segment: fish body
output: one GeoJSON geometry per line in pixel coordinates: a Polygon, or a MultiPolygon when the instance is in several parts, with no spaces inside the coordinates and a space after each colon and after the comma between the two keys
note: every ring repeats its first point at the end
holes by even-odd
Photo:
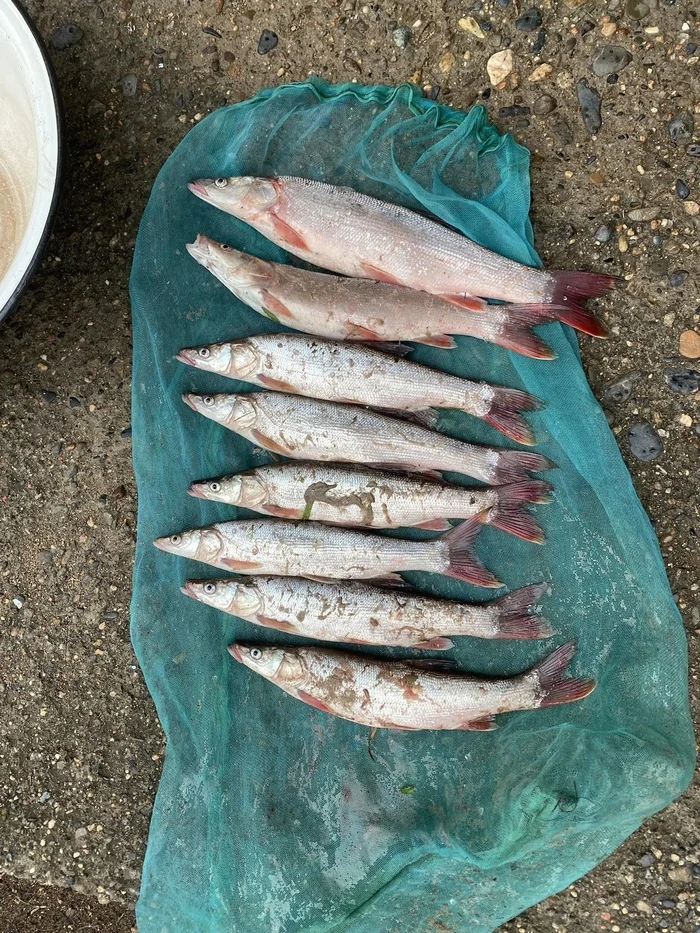
{"type": "Polygon", "coordinates": [[[525,444],[535,444],[534,433],[519,412],[537,410],[540,406],[539,400],[525,392],[464,379],[396,356],[363,344],[324,340],[299,334],[280,333],[258,335],[224,343],[184,349],[178,355],[178,359],[192,366],[267,388],[328,401],[350,403],[391,410],[420,412],[434,408],[452,408],[461,410],[492,425],[508,437],[525,444]]]}
{"type": "Polygon", "coordinates": [[[241,580],[189,580],[182,588],[183,593],[203,603],[258,625],[304,637],[325,641],[380,645],[445,651],[454,645],[448,636],[469,636],[487,639],[517,638],[522,639],[548,637],[552,632],[545,620],[532,613],[547,584],[525,587],[496,600],[481,604],[470,604],[424,596],[416,593],[350,582],[325,582],[283,577],[252,577],[241,580]]]}
{"type": "Polygon", "coordinates": [[[615,281],[612,276],[589,273],[554,273],[538,268],[528,267],[486,249],[460,233],[414,211],[363,194],[352,189],[284,175],[278,178],[237,177],[199,180],[189,186],[194,194],[249,224],[272,241],[306,261],[341,274],[372,279],[424,291],[471,310],[483,310],[484,302],[475,296],[522,304],[556,304],[565,312],[567,308],[580,309],[582,299],[604,293],[615,281]]]}
{"type": "Polygon", "coordinates": [[[191,256],[221,281],[235,296],[261,314],[277,323],[326,339],[374,341],[410,341],[442,348],[455,347],[452,335],[471,336],[534,358],[551,359],[556,355],[530,328],[558,317],[556,310],[531,306],[505,305],[488,305],[479,313],[469,312],[428,293],[366,279],[347,278],[266,261],[239,251],[200,234],[187,248],[191,256]]]}
{"type": "Polygon", "coordinates": [[[573,657],[575,643],[563,645],[526,673],[511,678],[489,679],[423,668],[421,661],[414,662],[381,660],[324,648],[288,648],[234,644],[229,647],[230,654],[238,661],[275,684],[287,693],[320,710],[369,727],[411,730],[454,730],[489,731],[497,727],[494,718],[498,714],[521,710],[532,710],[582,699],[594,690],[595,681],[591,679],[567,679],[563,673],[573,657]]]}
{"type": "Polygon", "coordinates": [[[478,561],[473,552],[473,544],[485,520],[485,513],[480,513],[436,539],[417,541],[386,537],[368,532],[324,525],[316,522],[295,522],[270,519],[228,521],[158,539],[153,543],[162,550],[203,562],[220,569],[246,574],[304,577],[327,579],[376,579],[393,580],[403,571],[422,571],[444,574],[481,586],[499,588],[502,584],[478,561]]]}
{"type": "Polygon", "coordinates": [[[467,519],[487,509],[487,522],[505,531],[530,541],[542,543],[544,535],[534,519],[524,508],[526,503],[540,503],[549,501],[550,484],[535,479],[493,488],[477,489],[442,483],[420,476],[357,467],[300,462],[278,462],[233,475],[192,483],[189,489],[190,495],[256,511],[272,516],[296,520],[313,520],[333,524],[378,528],[419,527],[434,530],[448,530],[447,518],[467,519]]]}
{"type": "Polygon", "coordinates": [[[271,392],[257,392],[246,394],[197,395],[188,392],[182,398],[194,410],[221,424],[270,451],[290,458],[330,462],[343,461],[417,472],[449,470],[471,476],[490,485],[500,485],[528,478],[528,471],[546,470],[554,465],[546,458],[531,451],[508,451],[468,444],[419,425],[360,407],[271,392]]]}

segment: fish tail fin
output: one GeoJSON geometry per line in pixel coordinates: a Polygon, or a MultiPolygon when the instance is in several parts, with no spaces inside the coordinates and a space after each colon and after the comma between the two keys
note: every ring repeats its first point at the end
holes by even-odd
{"type": "Polygon", "coordinates": [[[497,638],[508,639],[533,639],[550,637],[555,633],[546,619],[534,614],[539,608],[539,600],[548,588],[548,584],[542,583],[523,587],[487,604],[498,611],[496,623],[498,630],[497,638]]]}
{"type": "Polygon", "coordinates": [[[543,481],[527,480],[497,488],[498,501],[496,506],[491,509],[489,523],[503,531],[533,543],[542,544],[546,538],[536,519],[525,509],[525,505],[531,503],[546,503],[551,501],[549,494],[553,486],[543,481]]]}
{"type": "Polygon", "coordinates": [[[568,703],[585,698],[595,689],[596,681],[592,679],[567,678],[563,676],[575,653],[576,641],[572,640],[558,648],[531,669],[530,674],[535,673],[538,678],[542,696],[539,703],[540,708],[568,703]]]}
{"type": "Polygon", "coordinates": [[[490,409],[484,417],[485,421],[506,436],[520,443],[533,446],[536,442],[533,430],[524,418],[519,413],[523,411],[533,411],[542,407],[541,401],[528,393],[523,391],[504,388],[492,388],[493,392],[490,409]]]}
{"type": "Polygon", "coordinates": [[[607,327],[590,312],[583,308],[583,302],[589,298],[597,297],[620,284],[622,280],[618,277],[607,274],[575,271],[555,271],[550,274],[555,281],[550,300],[557,319],[587,334],[597,337],[606,337],[608,333],[607,327]]]}
{"type": "Polygon", "coordinates": [[[553,461],[539,454],[528,451],[500,451],[493,484],[499,486],[528,479],[528,472],[538,472],[552,469],[557,466],[553,461]]]}
{"type": "Polygon", "coordinates": [[[448,567],[443,571],[449,576],[479,586],[491,588],[497,588],[503,585],[476,557],[473,552],[473,545],[484,524],[488,519],[488,508],[461,523],[440,537],[436,543],[444,547],[446,551],[448,567]]]}
{"type": "Polygon", "coordinates": [[[521,305],[504,305],[507,315],[507,321],[502,325],[498,339],[499,345],[525,356],[537,359],[548,360],[555,359],[557,355],[545,341],[532,331],[531,327],[551,321],[557,316],[549,305],[545,304],[521,305]]]}

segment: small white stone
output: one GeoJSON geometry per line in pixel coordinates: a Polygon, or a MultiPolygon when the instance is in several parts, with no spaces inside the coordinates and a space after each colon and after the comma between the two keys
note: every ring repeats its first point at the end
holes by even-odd
{"type": "Polygon", "coordinates": [[[512,72],[514,64],[513,54],[510,48],[494,53],[488,60],[487,65],[487,71],[492,85],[496,86],[502,82],[512,72]]]}

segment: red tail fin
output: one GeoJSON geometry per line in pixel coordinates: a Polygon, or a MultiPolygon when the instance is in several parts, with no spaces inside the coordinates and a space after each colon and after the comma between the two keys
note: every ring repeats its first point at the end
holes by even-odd
{"type": "Polygon", "coordinates": [[[557,315],[548,304],[536,304],[534,305],[505,305],[504,309],[507,313],[507,320],[501,327],[500,333],[497,341],[499,345],[513,351],[532,358],[541,359],[556,359],[556,353],[539,337],[531,329],[532,327],[555,319],[557,315]]]}
{"type": "Polygon", "coordinates": [[[544,583],[523,587],[489,603],[490,606],[497,609],[499,613],[496,624],[500,633],[494,637],[506,639],[530,639],[550,637],[554,633],[547,621],[541,617],[531,614],[539,608],[537,604],[539,600],[548,588],[548,584],[544,583]]]}
{"type": "Polygon", "coordinates": [[[593,679],[568,679],[563,676],[564,671],[572,659],[575,652],[576,642],[570,641],[557,649],[545,658],[529,672],[537,674],[542,694],[539,706],[545,707],[572,702],[587,697],[594,689],[597,682],[593,679]]]}
{"type": "Polygon", "coordinates": [[[557,464],[542,455],[530,452],[520,451],[500,451],[493,485],[498,486],[527,479],[527,473],[532,472],[539,472],[555,468],[557,464]]]}
{"type": "Polygon", "coordinates": [[[504,585],[487,569],[483,566],[473,553],[473,544],[488,516],[488,510],[485,510],[466,520],[439,538],[438,543],[443,546],[446,552],[447,567],[444,571],[447,575],[482,587],[497,588],[504,585]]]}
{"type": "Polygon", "coordinates": [[[558,271],[550,273],[555,282],[550,300],[558,320],[568,324],[592,336],[605,337],[608,333],[606,326],[591,313],[583,308],[583,303],[586,299],[599,296],[620,284],[621,280],[614,276],[599,273],[558,271]]]}
{"type": "Polygon", "coordinates": [[[499,529],[533,543],[542,544],[545,539],[544,533],[535,519],[524,507],[526,503],[546,503],[550,501],[549,492],[552,488],[550,484],[543,481],[529,480],[498,487],[498,504],[491,510],[488,521],[499,529]]]}
{"type": "Polygon", "coordinates": [[[536,443],[534,434],[529,424],[518,413],[522,411],[538,410],[541,406],[540,400],[526,392],[502,388],[494,388],[491,407],[484,420],[505,435],[523,444],[532,445],[536,443]]]}

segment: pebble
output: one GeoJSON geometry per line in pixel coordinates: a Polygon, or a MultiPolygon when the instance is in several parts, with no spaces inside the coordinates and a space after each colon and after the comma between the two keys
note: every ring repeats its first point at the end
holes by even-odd
{"type": "MultiPolygon", "coordinates": [[[[654,856],[651,852],[647,852],[642,855],[638,861],[641,866],[645,868],[648,868],[655,864],[656,860],[654,856]]],[[[651,908],[647,912],[651,913],[651,908]]]]}
{"type": "Polygon", "coordinates": [[[446,75],[450,73],[455,64],[455,55],[450,51],[446,51],[439,60],[439,69],[442,74],[446,75]]]}
{"type": "Polygon", "coordinates": [[[617,24],[613,22],[603,24],[601,28],[601,35],[605,38],[609,38],[613,36],[617,31],[617,24]]]}
{"type": "Polygon", "coordinates": [[[692,157],[700,157],[700,144],[696,143],[693,143],[686,146],[686,154],[692,157]]]}
{"type": "Polygon", "coordinates": [[[657,277],[662,277],[668,274],[669,260],[665,258],[660,258],[662,259],[655,260],[649,264],[649,270],[651,274],[657,277]]]}
{"type": "Polygon", "coordinates": [[[62,51],[76,44],[82,39],[84,34],[81,28],[75,22],[68,22],[58,26],[51,35],[50,40],[51,47],[56,50],[62,51]]]}
{"type": "Polygon", "coordinates": [[[209,35],[215,38],[219,39],[223,38],[222,34],[214,28],[210,26],[202,26],[202,32],[207,35],[209,35]]]}
{"type": "Polygon", "coordinates": [[[510,0],[497,0],[499,6],[503,9],[507,8],[510,4],[510,0]]]}
{"type": "Polygon", "coordinates": [[[513,54],[510,49],[505,49],[494,54],[488,59],[486,68],[492,85],[497,86],[512,72],[514,64],[513,54]]]}
{"type": "Polygon", "coordinates": [[[464,17],[459,20],[459,26],[464,30],[472,34],[479,39],[484,40],[486,36],[482,28],[474,17],[468,16],[470,17],[464,17]]]}
{"type": "Polygon", "coordinates": [[[274,31],[267,29],[263,29],[258,42],[257,50],[259,54],[264,55],[268,53],[277,47],[279,41],[278,36],[274,31]]]}
{"type": "Polygon", "coordinates": [[[526,32],[533,31],[541,26],[542,22],[542,17],[541,13],[538,9],[533,7],[516,19],[515,24],[515,28],[520,31],[526,32]]]}
{"type": "Polygon", "coordinates": [[[625,235],[621,235],[618,239],[618,248],[620,252],[625,253],[629,250],[629,241],[625,235]]]}
{"type": "Polygon", "coordinates": [[[532,105],[532,112],[538,115],[545,115],[556,109],[557,102],[551,95],[545,94],[537,98],[532,105]]]}
{"type": "Polygon", "coordinates": [[[595,89],[590,87],[585,79],[581,79],[577,85],[577,94],[580,107],[585,128],[593,135],[602,127],[602,121],[600,111],[601,99],[599,94],[595,89]]]}
{"type": "Polygon", "coordinates": [[[663,445],[660,437],[656,430],[647,422],[638,422],[631,425],[627,433],[629,443],[631,452],[637,459],[644,461],[650,461],[660,456],[663,451],[663,445]]]}
{"type": "Polygon", "coordinates": [[[578,31],[580,36],[583,37],[594,29],[595,25],[592,21],[588,20],[583,20],[578,26],[578,31]]]}
{"type": "MultiPolygon", "coordinates": [[[[690,872],[687,866],[683,866],[668,870],[668,876],[670,880],[677,882],[689,882],[691,877],[690,872]]],[[[674,900],[673,904],[674,908],[676,904],[674,900]]],[[[690,425],[684,424],[685,427],[690,425]]]]}
{"type": "Polygon", "coordinates": [[[12,599],[13,604],[17,610],[22,609],[25,601],[24,597],[17,596],[12,599]]]}
{"type": "Polygon", "coordinates": [[[641,900],[636,903],[636,907],[639,912],[644,913],[649,915],[653,914],[652,907],[646,902],[641,900]]]}
{"type": "Polygon", "coordinates": [[[53,557],[52,551],[47,549],[48,550],[43,550],[38,553],[38,562],[40,566],[47,566],[52,563],[53,557]]]}
{"type": "Polygon", "coordinates": [[[75,408],[80,407],[82,403],[81,400],[74,396],[70,396],[68,400],[69,406],[71,408],[75,408]]]}
{"type": "Polygon", "coordinates": [[[538,32],[537,36],[532,44],[531,50],[533,55],[538,55],[541,51],[544,46],[546,39],[546,32],[544,28],[545,27],[541,27],[538,32]]]}
{"type": "Polygon", "coordinates": [[[627,0],[626,7],[626,13],[632,20],[640,21],[649,15],[650,9],[648,5],[642,0],[627,0]]]}
{"type": "Polygon", "coordinates": [[[605,243],[609,241],[612,235],[612,228],[608,225],[602,225],[595,231],[594,236],[595,240],[600,243],[605,243]]]}
{"type": "Polygon", "coordinates": [[[678,179],[675,184],[675,190],[677,195],[680,199],[685,200],[690,196],[690,190],[687,184],[682,180],[678,179]]]}
{"type": "Polygon", "coordinates": [[[126,98],[132,98],[136,96],[138,89],[138,77],[134,74],[125,75],[121,80],[122,95],[126,98]]]}
{"type": "Polygon", "coordinates": [[[668,276],[669,285],[672,287],[679,287],[683,285],[689,277],[689,273],[685,270],[677,270],[668,276]]]}
{"type": "Polygon", "coordinates": [[[52,404],[56,400],[57,396],[57,392],[50,390],[43,390],[41,394],[42,394],[42,400],[48,404],[52,404]]]}
{"type": "Polygon", "coordinates": [[[675,393],[684,395],[691,394],[700,389],[700,371],[692,369],[674,368],[669,368],[664,373],[664,377],[670,390],[675,393]]]}
{"type": "Polygon", "coordinates": [[[498,109],[498,116],[501,118],[509,118],[523,116],[530,114],[531,111],[529,107],[525,106],[512,105],[498,109]]]}
{"type": "Polygon", "coordinates": [[[679,343],[679,353],[686,358],[692,359],[696,359],[700,358],[700,334],[694,330],[689,329],[681,333],[679,343]]]}
{"type": "Polygon", "coordinates": [[[641,378],[641,373],[637,371],[632,371],[607,388],[603,394],[603,402],[610,404],[620,404],[628,400],[631,394],[633,385],[641,378]]]}
{"type": "Polygon", "coordinates": [[[627,215],[630,220],[637,223],[651,221],[657,218],[660,212],[660,208],[658,207],[651,206],[646,208],[641,208],[630,210],[627,215]]]}
{"type": "Polygon", "coordinates": [[[668,124],[668,131],[672,141],[676,144],[684,140],[691,138],[694,130],[694,120],[691,114],[678,114],[671,119],[668,124]]]}
{"type": "Polygon", "coordinates": [[[528,80],[533,83],[543,80],[545,80],[550,77],[553,71],[553,65],[546,63],[540,65],[529,75],[528,80]]]}
{"type": "MultiPolygon", "coordinates": [[[[664,899],[661,903],[662,907],[669,909],[673,909],[676,905],[676,901],[672,899],[664,899]]],[[[670,877],[670,871],[669,874],[670,877]]]]}
{"type": "Polygon", "coordinates": [[[658,249],[662,248],[663,244],[663,238],[657,234],[652,237],[652,245],[658,249]]]}
{"type": "Polygon", "coordinates": [[[411,28],[405,25],[402,25],[395,28],[392,32],[392,41],[396,47],[402,50],[406,48],[412,37],[412,32],[411,28]]]}
{"type": "Polygon", "coordinates": [[[700,212],[700,205],[698,202],[689,200],[685,202],[683,206],[685,213],[691,216],[697,216],[700,212]]]}
{"type": "Polygon", "coordinates": [[[630,64],[632,57],[631,53],[621,46],[613,45],[607,45],[597,50],[594,55],[591,62],[591,69],[594,74],[599,77],[604,77],[614,73],[618,73],[630,64]]]}
{"type": "Polygon", "coordinates": [[[120,431],[120,435],[122,438],[129,439],[132,437],[132,427],[131,425],[120,431]]]}

